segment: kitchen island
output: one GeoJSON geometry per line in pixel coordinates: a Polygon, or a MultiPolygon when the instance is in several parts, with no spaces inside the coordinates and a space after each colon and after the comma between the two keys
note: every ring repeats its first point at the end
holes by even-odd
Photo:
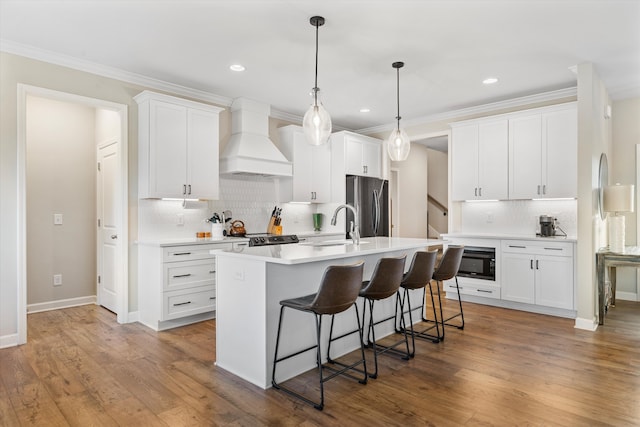
{"type": "MultiPolygon", "coordinates": [[[[249,247],[216,251],[217,273],[216,298],[217,302],[216,325],[216,365],[264,389],[271,387],[271,376],[279,314],[281,300],[316,293],[326,267],[332,265],[343,265],[365,261],[364,280],[370,277],[378,260],[383,257],[407,256],[405,270],[409,268],[413,253],[419,250],[426,250],[429,246],[442,244],[442,240],[376,237],[362,239],[360,245],[337,242],[249,247]]],[[[285,310],[280,351],[284,354],[315,344],[315,329],[313,316],[292,310],[285,310]]],[[[316,367],[314,352],[309,352],[278,365],[278,380],[282,381],[316,367]]],[[[357,328],[354,310],[348,310],[335,317],[334,336],[357,328]]],[[[332,343],[332,357],[337,357],[359,348],[357,333],[332,343]]],[[[395,298],[376,302],[376,319],[393,314],[395,307],[395,298]]],[[[376,335],[380,337],[392,333],[394,329],[391,321],[380,325],[380,329],[376,328],[376,335]]],[[[324,318],[323,336],[328,337],[329,317],[324,318]]],[[[422,296],[421,289],[411,296],[418,301],[422,296]]],[[[357,302],[362,314],[362,301],[357,302]]]]}

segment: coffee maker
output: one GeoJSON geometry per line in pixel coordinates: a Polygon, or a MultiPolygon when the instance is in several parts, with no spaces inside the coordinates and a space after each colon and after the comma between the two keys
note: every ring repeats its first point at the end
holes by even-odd
{"type": "Polygon", "coordinates": [[[556,226],[555,221],[557,220],[553,217],[548,215],[542,215],[539,217],[540,227],[540,236],[544,237],[548,237],[555,236],[555,232],[556,226]]]}

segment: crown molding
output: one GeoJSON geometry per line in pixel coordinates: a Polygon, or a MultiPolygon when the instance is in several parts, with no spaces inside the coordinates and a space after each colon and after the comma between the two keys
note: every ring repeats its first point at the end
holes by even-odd
{"type": "Polygon", "coordinates": [[[4,39],[0,39],[0,51],[66,67],[133,84],[178,95],[227,107],[231,105],[233,99],[212,93],[179,85],[156,79],[89,61],[14,42],[4,39]]]}
{"type": "MultiPolygon", "coordinates": [[[[568,88],[557,90],[501,101],[465,108],[413,119],[403,120],[404,128],[427,124],[435,122],[451,120],[458,118],[479,114],[494,112],[498,110],[525,106],[537,103],[553,101],[577,96],[577,87],[568,88]]],[[[370,135],[371,134],[386,132],[394,129],[395,124],[388,124],[361,129],[354,132],[370,135]]]]}

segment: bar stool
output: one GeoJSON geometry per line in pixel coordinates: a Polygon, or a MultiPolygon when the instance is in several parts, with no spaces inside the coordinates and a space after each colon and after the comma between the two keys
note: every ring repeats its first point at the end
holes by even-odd
{"type": "MultiPolygon", "coordinates": [[[[363,339],[363,334],[356,302],[362,283],[364,261],[351,265],[329,266],[325,271],[317,293],[298,298],[279,301],[281,305],[272,375],[272,384],[274,388],[279,389],[312,405],[318,410],[322,410],[324,406],[324,383],[338,375],[343,374],[351,378],[357,379],[346,372],[352,370],[363,373],[363,378],[358,381],[362,384],[367,384],[367,373],[363,339]],[[353,306],[355,307],[360,343],[361,359],[349,365],[340,364],[344,367],[338,370],[322,364],[322,358],[320,342],[321,338],[322,315],[332,315],[332,326],[334,315],[343,312],[353,306]],[[295,391],[278,384],[275,379],[277,363],[281,362],[306,352],[316,348],[316,361],[318,370],[320,390],[320,401],[316,402],[295,391]],[[281,327],[285,308],[297,310],[314,314],[316,326],[316,344],[307,348],[286,356],[278,358],[281,327]],[[334,372],[325,377],[322,370],[328,369],[334,372]],[[363,365],[363,370],[355,369],[359,364],[363,365]]],[[[331,342],[331,331],[329,338],[331,342]]],[[[334,363],[336,362],[327,357],[334,363]]]]}
{"type": "MultiPolygon", "coordinates": [[[[400,295],[399,288],[402,280],[406,255],[395,258],[380,258],[370,280],[362,282],[362,288],[359,295],[365,299],[365,303],[362,317],[364,326],[367,307],[368,305],[370,315],[367,330],[367,343],[373,348],[375,370],[373,374],[368,374],[372,378],[377,378],[378,370],[377,355],[392,351],[403,354],[403,359],[408,360],[410,357],[409,345],[406,333],[403,332],[404,340],[401,340],[389,346],[378,346],[376,342],[374,326],[397,317],[394,315],[374,322],[373,310],[375,301],[382,300],[390,297],[396,295],[396,304],[399,303],[400,295]],[[406,344],[406,353],[399,351],[395,347],[403,342],[406,344]]],[[[401,326],[405,327],[403,321],[401,326]]]]}
{"type": "MultiPolygon", "coordinates": [[[[441,334],[438,330],[438,338],[441,342],[445,337],[445,330],[444,326],[453,326],[459,329],[464,329],[464,318],[457,276],[464,250],[464,246],[460,245],[450,245],[445,252],[438,266],[434,272],[432,279],[436,282],[436,288],[438,296],[440,316],[440,324],[442,328],[441,334]],[[443,281],[455,278],[459,308],[459,312],[445,319],[443,313],[440,289],[440,285],[443,281]],[[448,322],[457,317],[461,317],[461,324],[453,324],[448,322]]],[[[423,321],[428,322],[433,322],[438,323],[437,315],[434,321],[426,318],[423,313],[423,321]]]]}
{"type": "MultiPolygon", "coordinates": [[[[438,251],[419,251],[414,254],[409,270],[404,275],[400,286],[403,290],[402,294],[402,299],[400,305],[400,326],[395,327],[398,332],[402,331],[402,323],[406,314],[409,314],[409,322],[412,345],[412,349],[410,353],[411,358],[415,356],[415,335],[430,339],[435,343],[439,342],[439,327],[437,322],[432,326],[421,332],[414,332],[412,312],[418,309],[424,310],[426,295],[426,287],[429,286],[431,295],[434,318],[437,318],[433,293],[431,289],[431,281],[435,268],[438,251]],[[418,307],[411,308],[410,291],[419,289],[423,289],[422,304],[418,307]],[[426,334],[426,332],[436,327],[436,336],[426,334]],[[408,310],[404,311],[405,304],[407,304],[408,310]]],[[[396,314],[398,307],[396,304],[396,314]]]]}

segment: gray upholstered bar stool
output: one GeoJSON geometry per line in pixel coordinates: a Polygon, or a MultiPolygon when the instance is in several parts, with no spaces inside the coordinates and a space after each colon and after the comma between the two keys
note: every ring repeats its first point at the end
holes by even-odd
{"type": "Polygon", "coordinates": [[[430,322],[440,323],[441,328],[438,337],[441,342],[445,337],[445,326],[453,326],[459,329],[464,329],[464,318],[457,276],[464,250],[464,246],[460,245],[449,245],[446,250],[440,262],[433,275],[432,280],[436,282],[436,288],[438,296],[440,316],[439,322],[437,317],[433,320],[428,319],[423,315],[423,321],[430,322]],[[455,279],[458,303],[459,307],[459,312],[445,319],[443,314],[440,285],[444,280],[455,279]],[[461,324],[453,324],[449,322],[456,317],[461,317],[461,324]]]}
{"type": "Polygon", "coordinates": [[[365,323],[365,318],[368,305],[370,315],[367,330],[367,344],[372,348],[374,356],[374,373],[368,375],[372,378],[377,378],[378,370],[377,355],[391,351],[402,355],[406,361],[410,358],[409,346],[406,333],[403,332],[403,339],[389,346],[378,346],[376,342],[375,333],[375,326],[386,321],[391,320],[396,318],[395,314],[386,318],[374,321],[374,305],[375,301],[382,300],[396,295],[396,304],[399,304],[400,295],[399,290],[400,284],[402,280],[406,255],[395,258],[380,258],[372,275],[370,280],[362,283],[362,288],[359,295],[365,299],[365,305],[363,311],[363,328],[365,323]],[[395,347],[404,342],[406,346],[406,352],[401,352],[395,347]]]}
{"type": "MultiPolygon", "coordinates": [[[[281,305],[272,374],[272,384],[274,388],[279,389],[312,405],[318,410],[322,410],[324,406],[324,383],[329,380],[341,374],[357,379],[346,372],[352,370],[363,374],[363,378],[358,381],[363,384],[367,384],[367,373],[363,339],[363,334],[356,302],[362,283],[364,262],[351,265],[329,266],[325,271],[317,293],[298,298],[279,301],[281,305]],[[320,342],[321,338],[322,315],[332,315],[332,326],[334,315],[348,310],[351,306],[355,307],[355,315],[357,323],[360,343],[361,359],[349,365],[340,364],[343,369],[335,369],[330,366],[323,366],[320,342]],[[320,389],[320,401],[316,402],[295,391],[278,384],[276,380],[276,367],[278,363],[311,350],[316,348],[316,360],[318,372],[320,389]],[[314,314],[316,327],[316,344],[307,348],[279,358],[278,353],[283,316],[285,307],[314,314]],[[324,376],[324,368],[333,371],[330,375],[324,376]],[[364,366],[362,370],[356,369],[360,365],[364,366]]],[[[330,348],[327,349],[327,357],[332,364],[338,363],[329,357],[330,348]]],[[[329,338],[331,342],[331,331],[329,338]]]]}
{"type": "Polygon", "coordinates": [[[402,294],[402,298],[401,303],[396,305],[396,314],[399,306],[401,313],[398,318],[400,325],[396,327],[397,331],[403,331],[404,315],[409,314],[409,328],[411,336],[412,348],[409,355],[414,358],[415,352],[415,336],[430,339],[434,342],[439,342],[439,324],[437,323],[426,329],[420,332],[414,331],[412,312],[418,309],[424,310],[426,295],[426,287],[429,286],[431,296],[434,318],[437,318],[435,304],[431,287],[431,282],[435,267],[438,251],[419,251],[414,254],[409,270],[404,275],[400,285],[402,294]],[[410,291],[423,289],[422,303],[417,307],[411,308],[410,291]],[[436,335],[430,335],[426,332],[434,328],[436,329],[436,335]]]}

